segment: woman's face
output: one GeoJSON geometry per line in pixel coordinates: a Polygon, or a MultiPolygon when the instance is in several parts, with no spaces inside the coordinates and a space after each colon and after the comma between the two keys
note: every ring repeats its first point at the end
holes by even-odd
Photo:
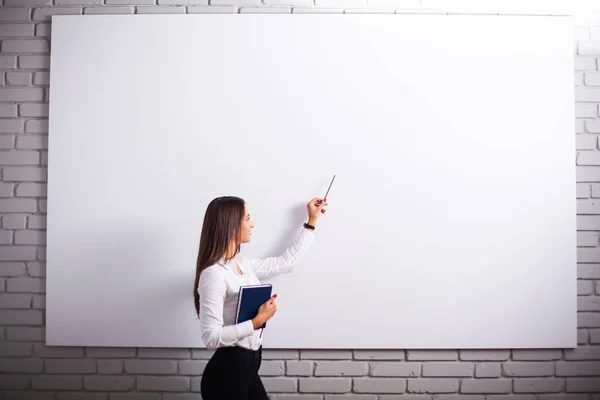
{"type": "Polygon", "coordinates": [[[244,211],[244,215],[242,219],[241,228],[241,243],[247,243],[251,241],[251,230],[254,226],[253,221],[251,220],[249,212],[246,205],[245,206],[244,211]]]}

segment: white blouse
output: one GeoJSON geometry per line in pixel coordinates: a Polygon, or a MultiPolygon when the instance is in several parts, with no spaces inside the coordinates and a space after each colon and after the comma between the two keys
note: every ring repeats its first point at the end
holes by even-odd
{"type": "Polygon", "coordinates": [[[244,348],[256,350],[262,345],[261,329],[254,330],[251,319],[235,325],[235,320],[240,286],[261,284],[259,279],[265,279],[279,274],[291,272],[295,266],[299,264],[301,258],[314,239],[314,232],[303,228],[301,232],[293,243],[281,256],[262,259],[244,259],[239,255],[235,258],[243,274],[239,274],[236,269],[236,263],[232,261],[224,264],[223,258],[217,263],[206,268],[200,275],[198,291],[200,298],[200,320],[202,338],[208,350],[228,346],[239,346],[244,348]]]}

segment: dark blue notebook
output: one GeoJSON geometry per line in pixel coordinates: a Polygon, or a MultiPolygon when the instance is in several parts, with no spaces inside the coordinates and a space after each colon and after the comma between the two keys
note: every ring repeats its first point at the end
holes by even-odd
{"type": "MultiPolygon", "coordinates": [[[[253,318],[258,314],[258,310],[264,303],[270,299],[272,291],[272,285],[268,284],[264,284],[262,285],[257,285],[241,286],[239,294],[236,318],[236,323],[244,322],[253,318]]],[[[263,328],[267,325],[265,322],[259,329],[263,328]]]]}

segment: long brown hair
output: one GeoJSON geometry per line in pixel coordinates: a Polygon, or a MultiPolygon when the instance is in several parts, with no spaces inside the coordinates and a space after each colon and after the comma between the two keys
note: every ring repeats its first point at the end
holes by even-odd
{"type": "Polygon", "coordinates": [[[225,261],[229,261],[240,251],[241,231],[241,225],[245,209],[245,203],[243,199],[233,196],[224,196],[216,198],[210,202],[205,213],[200,239],[199,250],[198,254],[194,287],[194,299],[197,316],[199,317],[199,295],[198,290],[200,275],[203,270],[219,261],[224,256],[229,249],[231,240],[235,240],[236,246],[236,253],[225,261]]]}

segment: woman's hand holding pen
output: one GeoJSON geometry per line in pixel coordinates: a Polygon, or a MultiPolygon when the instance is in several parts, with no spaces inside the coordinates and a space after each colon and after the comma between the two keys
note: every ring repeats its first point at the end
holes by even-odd
{"type": "Polygon", "coordinates": [[[307,203],[308,219],[308,224],[314,226],[315,226],[318,221],[321,214],[325,214],[327,209],[323,208],[328,205],[328,204],[325,198],[315,198],[307,203]]]}

